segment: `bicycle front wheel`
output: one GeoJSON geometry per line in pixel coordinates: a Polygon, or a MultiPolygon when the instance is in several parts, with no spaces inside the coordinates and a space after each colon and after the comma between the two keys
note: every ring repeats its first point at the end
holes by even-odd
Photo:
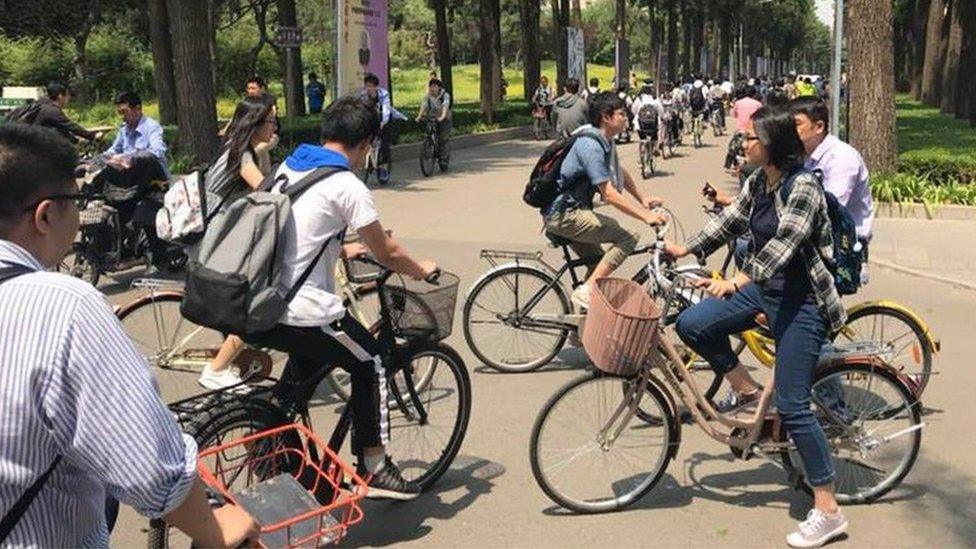
{"type": "MultiPolygon", "coordinates": [[[[838,501],[843,504],[867,503],[879,498],[898,486],[914,465],[920,447],[921,433],[920,402],[889,368],[867,364],[842,364],[820,369],[815,375],[812,392],[814,411],[828,441],[835,471],[834,489],[838,501]]],[[[799,453],[793,447],[781,454],[784,464],[803,468],[799,453]]],[[[803,489],[813,491],[804,478],[803,489]]]]}
{"type": "Polygon", "coordinates": [[[418,483],[423,490],[428,490],[445,473],[456,456],[464,439],[470,416],[472,398],[470,380],[463,360],[453,348],[440,343],[428,343],[412,349],[404,363],[410,366],[396,370],[388,382],[389,399],[400,404],[389,411],[390,441],[387,446],[388,453],[396,462],[405,479],[418,483]],[[407,370],[416,372],[425,371],[426,382],[423,387],[414,384],[416,373],[408,377],[407,370]]]}
{"type": "Polygon", "coordinates": [[[909,315],[896,308],[879,304],[864,307],[851,313],[848,318],[847,323],[834,337],[834,343],[855,342],[871,342],[877,344],[882,352],[885,362],[910,378],[916,384],[915,393],[919,398],[927,386],[932,372],[932,357],[934,350],[926,333],[926,329],[909,315]]]}
{"type": "Polygon", "coordinates": [[[560,284],[549,275],[537,270],[520,266],[501,268],[475,285],[466,300],[463,310],[463,328],[466,342],[474,354],[485,364],[499,371],[512,373],[532,371],[550,362],[563,347],[571,328],[560,323],[572,310],[569,298],[560,284]],[[530,308],[526,308],[534,299],[536,303],[530,308]]]}
{"type": "Polygon", "coordinates": [[[430,176],[434,171],[436,160],[435,142],[429,137],[423,142],[420,159],[420,165],[422,173],[426,177],[430,176]]]}
{"type": "Polygon", "coordinates": [[[596,513],[620,510],[630,505],[649,492],[661,478],[672,457],[671,443],[676,441],[676,426],[671,408],[656,387],[649,385],[643,395],[636,395],[635,382],[596,372],[571,381],[560,389],[544,406],[535,422],[530,440],[530,458],[533,474],[541,489],[558,505],[578,513],[596,513]],[[639,409],[649,417],[661,419],[657,421],[641,421],[626,409],[633,398],[639,398],[639,409]],[[621,382],[632,384],[621,395],[621,382]]]}

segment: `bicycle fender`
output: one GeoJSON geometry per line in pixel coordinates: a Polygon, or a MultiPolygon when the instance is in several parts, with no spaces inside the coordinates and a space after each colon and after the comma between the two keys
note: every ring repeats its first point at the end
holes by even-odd
{"type": "Polygon", "coordinates": [[[933,353],[938,354],[941,350],[941,340],[935,337],[927,323],[922,320],[916,313],[907,307],[896,302],[888,300],[877,300],[863,302],[853,306],[847,310],[848,315],[870,307],[879,307],[894,310],[906,315],[914,322],[918,324],[922,328],[927,341],[933,349],[933,353]]]}
{"type": "MultiPolygon", "coordinates": [[[[491,268],[485,272],[471,284],[465,293],[465,300],[466,302],[474,288],[484,280],[499,271],[512,268],[523,268],[531,270],[548,277],[555,278],[554,273],[530,260],[526,260],[526,262],[511,262],[502,264],[491,268]]],[[[561,282],[557,283],[565,293],[565,288],[561,282]]]]}

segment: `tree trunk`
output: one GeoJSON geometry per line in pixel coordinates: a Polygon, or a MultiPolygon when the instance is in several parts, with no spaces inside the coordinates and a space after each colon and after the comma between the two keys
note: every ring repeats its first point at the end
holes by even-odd
{"type": "Polygon", "coordinates": [[[496,0],[479,0],[479,24],[480,34],[479,39],[480,87],[480,102],[485,122],[491,124],[494,120],[493,110],[495,91],[493,87],[493,80],[492,75],[494,60],[494,40],[495,25],[493,19],[493,4],[496,0]]]}
{"type": "Polygon", "coordinates": [[[173,62],[173,47],[170,33],[166,0],[148,0],[148,6],[150,38],[154,65],[153,70],[154,82],[159,103],[160,121],[163,125],[173,125],[177,123],[177,109],[173,62]]]}
{"type": "Polygon", "coordinates": [[[501,15],[500,0],[492,0],[492,19],[494,27],[493,38],[492,78],[493,98],[494,103],[501,103],[501,81],[503,77],[502,54],[501,32],[500,23],[501,15]]]}
{"type": "Polygon", "coordinates": [[[580,0],[571,0],[571,17],[570,21],[572,26],[577,27],[582,27],[582,11],[581,4],[580,0]]]}
{"type": "MultiPolygon", "coordinates": [[[[301,47],[286,48],[284,68],[285,76],[284,89],[287,113],[290,118],[305,115],[305,104],[302,69],[301,47]]],[[[298,27],[295,0],[277,0],[278,16],[278,27],[298,27]]]]}
{"type": "Polygon", "coordinates": [[[434,7],[436,23],[436,32],[440,73],[440,76],[445,88],[453,97],[455,92],[453,90],[452,59],[449,28],[447,21],[446,4],[447,0],[434,0],[434,7]]]}
{"type": "Polygon", "coordinates": [[[976,5],[972,2],[958,2],[955,8],[958,19],[962,28],[959,65],[960,69],[957,77],[955,97],[956,101],[954,111],[957,118],[970,121],[971,125],[976,127],[976,75],[971,67],[976,67],[976,5]]]}
{"type": "Polygon", "coordinates": [[[929,7],[930,0],[916,0],[913,8],[910,39],[908,73],[910,94],[917,100],[921,98],[921,94],[923,75],[922,76],[926,47],[926,32],[929,7]]]}
{"type": "Polygon", "coordinates": [[[215,89],[213,85],[209,38],[211,31],[208,27],[209,21],[207,4],[198,0],[169,0],[169,19],[173,48],[174,71],[178,108],[178,149],[193,159],[193,163],[209,162],[217,151],[219,144],[217,134],[215,89]]]}
{"type": "Polygon", "coordinates": [[[692,70],[691,62],[692,52],[692,23],[691,10],[688,4],[687,0],[680,0],[681,25],[682,43],[680,62],[680,73],[674,76],[671,80],[678,80],[680,76],[689,74],[692,70]]]}
{"type": "Polygon", "coordinates": [[[88,80],[86,47],[88,38],[94,25],[98,22],[100,15],[100,0],[91,0],[88,6],[88,11],[82,24],[74,36],[74,50],[73,69],[75,81],[73,88],[76,99],[80,104],[88,104],[91,100],[88,80]]]}
{"type": "Polygon", "coordinates": [[[668,26],[667,35],[667,69],[665,79],[669,81],[674,79],[677,74],[677,57],[678,41],[677,0],[668,0],[667,9],[668,26]]]}
{"type": "Polygon", "coordinates": [[[557,56],[557,89],[561,90],[565,86],[565,82],[568,76],[568,57],[567,53],[568,43],[567,31],[566,30],[569,25],[570,11],[570,0],[552,0],[552,5],[554,20],[554,27],[557,56]]]}
{"type": "Polygon", "coordinates": [[[850,112],[858,113],[849,120],[850,142],[862,155],[870,171],[874,173],[892,171],[896,168],[897,152],[896,121],[894,102],[894,74],[892,12],[892,2],[873,0],[849,0],[847,22],[849,74],[850,112]]]}
{"type": "Polygon", "coordinates": [[[693,28],[692,66],[694,74],[702,72],[701,53],[704,41],[705,23],[702,8],[699,4],[695,9],[693,28]]]}
{"type": "Polygon", "coordinates": [[[921,87],[921,100],[930,105],[939,105],[941,98],[941,79],[947,43],[947,30],[944,20],[944,13],[946,0],[931,0],[927,19],[924,62],[921,87]]]}
{"type": "Polygon", "coordinates": [[[942,94],[940,100],[940,110],[944,113],[954,113],[956,105],[956,98],[958,75],[961,66],[960,61],[962,42],[962,23],[959,17],[959,0],[956,0],[949,4],[950,10],[946,17],[949,23],[946,54],[942,71],[942,81],[941,86],[942,94]]]}
{"type": "Polygon", "coordinates": [[[540,20],[540,0],[521,0],[522,46],[525,60],[523,74],[524,97],[527,101],[531,100],[532,95],[541,75],[539,34],[540,20]]]}

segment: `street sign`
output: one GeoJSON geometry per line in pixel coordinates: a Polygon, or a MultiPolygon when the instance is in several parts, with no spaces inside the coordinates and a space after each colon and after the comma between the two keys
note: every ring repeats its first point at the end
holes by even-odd
{"type": "Polygon", "coordinates": [[[300,46],[302,42],[302,33],[300,27],[278,27],[276,35],[275,42],[279,47],[290,48],[296,48],[300,46]]]}

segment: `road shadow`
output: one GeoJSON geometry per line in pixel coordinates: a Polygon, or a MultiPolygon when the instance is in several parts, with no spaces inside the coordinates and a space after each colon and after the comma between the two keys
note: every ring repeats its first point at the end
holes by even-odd
{"type": "Polygon", "coordinates": [[[458,455],[450,468],[431,490],[410,502],[366,501],[363,506],[366,518],[361,527],[351,529],[349,536],[339,545],[345,547],[368,546],[384,546],[421,539],[434,529],[428,519],[449,520],[455,518],[460,512],[469,507],[481,497],[492,491],[495,479],[506,473],[504,465],[482,458],[468,455],[458,455]]]}
{"type": "MultiPolygon", "coordinates": [[[[664,474],[654,487],[652,491],[621,512],[660,509],[671,509],[688,506],[693,502],[688,490],[680,485],[676,479],[670,474],[664,474]]],[[[553,505],[542,510],[543,515],[558,517],[572,517],[578,514],[557,505],[553,505]]]]}
{"type": "Polygon", "coordinates": [[[502,372],[482,363],[473,369],[474,372],[487,375],[494,375],[498,374],[507,375],[541,374],[545,373],[569,371],[569,370],[588,371],[592,369],[592,364],[582,348],[578,347],[567,346],[563,348],[557,356],[550,362],[532,371],[515,373],[502,372]]]}
{"type": "MultiPolygon", "coordinates": [[[[955,538],[957,546],[972,546],[976,536],[976,477],[943,461],[920,456],[908,478],[898,489],[916,490],[926,495],[925,504],[915,505],[913,511],[919,520],[932,524],[937,524],[955,538]]],[[[888,501],[890,497],[886,495],[881,501],[888,501]]]]}

